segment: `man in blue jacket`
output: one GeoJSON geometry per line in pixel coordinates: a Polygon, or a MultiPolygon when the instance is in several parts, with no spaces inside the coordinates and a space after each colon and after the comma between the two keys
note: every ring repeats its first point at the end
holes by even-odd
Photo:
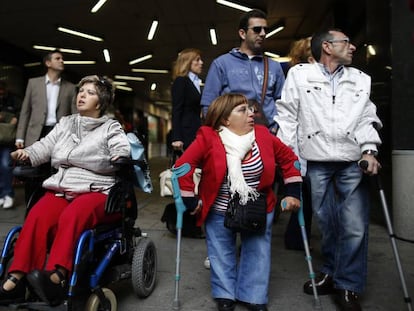
{"type": "MultiPolygon", "coordinates": [[[[264,78],[264,64],[263,47],[268,29],[266,17],[265,13],[256,9],[248,12],[242,16],[240,20],[238,33],[240,38],[240,48],[233,48],[230,52],[220,56],[214,60],[209,69],[202,95],[201,102],[204,115],[212,101],[219,96],[228,93],[240,93],[244,95],[251,101],[261,104],[262,91],[264,78]]],[[[277,127],[274,117],[277,113],[275,103],[280,97],[284,81],[284,73],[279,63],[268,58],[268,76],[262,108],[266,124],[272,133],[276,135],[277,127]]]]}

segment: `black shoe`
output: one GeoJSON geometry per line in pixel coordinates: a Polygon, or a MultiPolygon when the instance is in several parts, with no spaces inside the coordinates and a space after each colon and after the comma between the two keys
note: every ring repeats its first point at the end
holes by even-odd
{"type": "Polygon", "coordinates": [[[62,303],[64,299],[66,294],[65,285],[65,281],[63,276],[60,272],[56,270],[50,271],[45,271],[35,270],[27,275],[27,279],[32,288],[42,301],[47,303],[52,306],[58,305],[62,303]],[[58,274],[61,281],[59,284],[57,284],[51,281],[50,276],[54,273],[58,274]]]}
{"type": "Polygon", "coordinates": [[[216,298],[217,305],[218,311],[233,311],[235,308],[235,301],[230,299],[220,298],[216,298]]]}
{"type": "Polygon", "coordinates": [[[25,301],[26,291],[26,284],[24,279],[19,280],[13,276],[9,274],[6,279],[1,282],[0,289],[0,305],[8,305],[12,303],[20,303],[25,301]],[[12,281],[15,285],[14,289],[9,290],[5,290],[3,287],[6,280],[8,280],[12,281]]]}
{"type": "Polygon", "coordinates": [[[265,304],[246,304],[247,309],[251,311],[268,311],[267,305],[265,304]]]}
{"type": "MultiPolygon", "coordinates": [[[[332,294],[334,293],[334,289],[332,277],[328,275],[323,273],[319,273],[316,277],[315,279],[315,283],[318,295],[325,295],[332,294]]],[[[311,295],[313,295],[313,290],[312,281],[310,280],[304,284],[303,288],[305,293],[311,295]]]]}
{"type": "Polygon", "coordinates": [[[362,309],[359,302],[359,295],[356,293],[351,291],[345,290],[341,290],[341,289],[336,291],[336,295],[335,299],[339,306],[341,311],[361,311],[362,309]]]}

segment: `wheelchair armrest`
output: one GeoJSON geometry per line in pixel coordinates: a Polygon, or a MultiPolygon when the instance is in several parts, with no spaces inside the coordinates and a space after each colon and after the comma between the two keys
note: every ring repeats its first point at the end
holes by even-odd
{"type": "Polygon", "coordinates": [[[131,164],[131,160],[132,161],[129,157],[120,157],[115,160],[111,160],[111,164],[115,166],[117,166],[119,167],[131,164]]]}
{"type": "Polygon", "coordinates": [[[127,157],[121,157],[113,161],[111,160],[112,165],[119,167],[119,168],[124,167],[130,165],[135,165],[139,166],[142,170],[144,170],[148,169],[148,165],[146,161],[140,160],[132,160],[131,158],[127,157]]]}
{"type": "Polygon", "coordinates": [[[44,178],[50,175],[50,172],[47,172],[44,168],[40,167],[34,167],[28,162],[18,162],[16,166],[13,169],[13,175],[19,179],[39,179],[44,178]]]}

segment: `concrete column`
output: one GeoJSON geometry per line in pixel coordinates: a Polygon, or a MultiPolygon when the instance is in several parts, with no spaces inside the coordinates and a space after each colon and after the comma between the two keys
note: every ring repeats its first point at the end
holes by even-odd
{"type": "Polygon", "coordinates": [[[392,66],[392,104],[391,108],[392,118],[392,137],[393,191],[393,211],[394,229],[397,235],[407,238],[412,239],[414,235],[414,56],[413,52],[414,48],[414,6],[411,1],[391,0],[391,33],[392,57],[393,61],[392,66]]]}

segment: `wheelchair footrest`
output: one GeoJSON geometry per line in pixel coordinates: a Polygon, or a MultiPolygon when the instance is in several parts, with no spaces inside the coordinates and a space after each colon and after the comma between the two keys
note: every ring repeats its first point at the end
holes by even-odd
{"type": "Polygon", "coordinates": [[[12,304],[8,306],[9,308],[13,310],[24,309],[32,310],[51,311],[66,311],[67,309],[67,305],[65,301],[62,305],[52,306],[44,302],[24,302],[26,303],[16,304],[12,304]]]}

